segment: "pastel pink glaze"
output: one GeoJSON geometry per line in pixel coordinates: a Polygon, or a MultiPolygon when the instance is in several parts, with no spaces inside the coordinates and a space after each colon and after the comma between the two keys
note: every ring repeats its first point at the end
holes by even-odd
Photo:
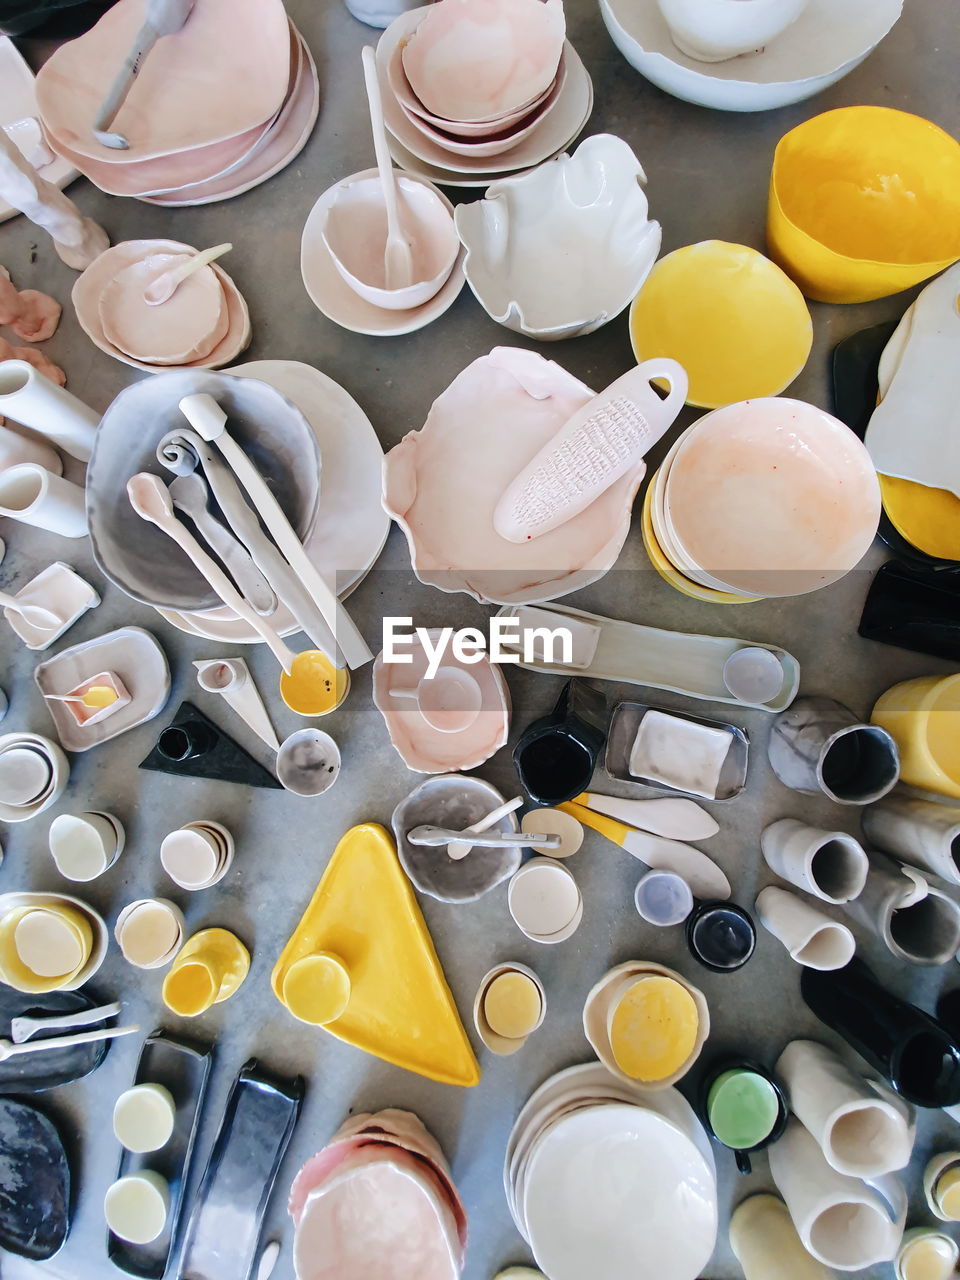
{"type": "Polygon", "coordinates": [[[447,592],[465,591],[480,600],[506,604],[540,602],[574,591],[598,579],[614,565],[629,531],[632,505],[646,468],[642,460],[579,515],[553,531],[522,544],[511,543],[495,532],[492,514],[506,487],[594,393],[555,363],[524,349],[500,347],[470,364],[434,402],[423,428],[404,437],[386,456],[384,467],[384,507],[405,532],[418,579],[447,592]]]}
{"type": "Polygon", "coordinates": [[[188,261],[194,255],[155,253],[122,269],[105,288],[99,299],[99,315],[105,338],[122,352],[144,362],[168,365],[179,365],[205,359],[223,340],[229,330],[229,313],[220,280],[211,266],[203,267],[182,281],[167,302],[151,306],[144,298],[145,290],[163,273],[188,261]]]}
{"type": "Polygon", "coordinates": [[[562,0],[442,0],[430,8],[403,51],[403,67],[414,93],[432,114],[452,121],[480,121],[494,119],[530,104],[548,88],[555,77],[565,36],[565,23],[562,0]]]}
{"type": "Polygon", "coordinates": [[[11,328],[17,337],[25,341],[36,342],[49,339],[57,329],[61,314],[61,306],[55,299],[43,293],[33,290],[18,291],[4,271],[0,267],[0,325],[11,328]]]}

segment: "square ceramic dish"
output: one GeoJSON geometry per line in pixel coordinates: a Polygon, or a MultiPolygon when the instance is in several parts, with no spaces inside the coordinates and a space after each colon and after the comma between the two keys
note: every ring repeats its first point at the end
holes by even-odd
{"type": "MultiPolygon", "coordinates": [[[[618,781],[659,791],[673,791],[678,790],[658,781],[636,776],[630,771],[630,756],[643,718],[652,708],[645,704],[623,701],[614,708],[609,727],[604,763],[605,770],[609,777],[618,781]]],[[[734,725],[689,715],[678,711],[670,711],[671,716],[713,729],[726,730],[731,736],[731,744],[722,768],[715,800],[729,800],[740,794],[746,783],[749,739],[745,731],[734,725]]]]}

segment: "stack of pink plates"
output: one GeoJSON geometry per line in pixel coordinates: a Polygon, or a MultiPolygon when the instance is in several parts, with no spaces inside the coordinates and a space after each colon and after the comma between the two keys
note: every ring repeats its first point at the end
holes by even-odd
{"type": "Polygon", "coordinates": [[[50,146],[106,192],[172,206],[203,204],[229,198],[260,184],[294,159],[309,138],[319,110],[319,85],[311,54],[286,14],[281,0],[204,0],[196,6],[180,32],[161,38],[147,57],[110,129],[128,140],[126,150],[104,146],[93,134],[93,123],[116,74],[130,50],[144,15],[144,0],[119,0],[88,33],[59,47],[37,76],[36,94],[44,132],[50,146]]]}
{"type": "Polygon", "coordinates": [[[377,49],[377,64],[391,152],[401,168],[446,186],[487,186],[499,176],[532,168],[562,151],[581,133],[593,108],[592,80],[571,44],[566,40],[561,0],[441,0],[436,4],[404,12],[384,32],[377,49]]]}
{"type": "Polygon", "coordinates": [[[288,1208],[295,1225],[294,1264],[297,1280],[364,1280],[376,1276],[399,1280],[457,1280],[462,1272],[467,1238],[467,1218],[440,1147],[414,1114],[388,1109],[377,1114],[352,1116],[322,1151],[305,1163],[292,1184],[288,1208]]]}
{"type": "Polygon", "coordinates": [[[652,482],[650,514],[657,543],[669,561],[685,578],[709,590],[749,597],[780,597],[808,593],[837,581],[857,565],[874,540],[880,513],[879,484],[869,456],[861,441],[841,422],[812,405],[780,396],[735,403],[704,416],[679,437],[652,482]]]}

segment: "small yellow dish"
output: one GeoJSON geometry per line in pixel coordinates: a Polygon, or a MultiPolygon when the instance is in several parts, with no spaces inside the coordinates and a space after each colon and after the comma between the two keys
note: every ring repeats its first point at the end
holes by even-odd
{"type": "Polygon", "coordinates": [[[709,410],[747,399],[777,395],[793,382],[805,366],[813,342],[812,320],[800,290],[778,266],[750,247],[711,239],[679,249],[657,261],[631,306],[629,322],[632,349],[638,362],[666,356],[679,361],[690,379],[686,402],[709,410]]]}
{"type": "Polygon", "coordinates": [[[689,991],[674,979],[656,974],[638,976],[622,994],[609,1013],[608,1032],[611,1051],[617,1066],[627,1076],[642,1083],[652,1084],[674,1076],[690,1058],[694,1051],[699,1033],[699,1016],[695,1002],[689,991]]]}
{"type": "Polygon", "coordinates": [[[642,507],[641,530],[643,544],[652,565],[661,578],[680,593],[694,599],[710,603],[727,604],[743,604],[757,602],[755,597],[744,597],[702,586],[685,577],[669,560],[658,543],[652,523],[651,509],[652,505],[653,481],[652,477],[646,489],[642,507]]]}
{"type": "Polygon", "coordinates": [[[854,106],[827,112],[802,123],[781,138],[774,155],[768,205],[767,238],[771,256],[794,279],[808,298],[837,304],[867,301],[899,292],[941,271],[960,257],[960,143],[931,122],[911,114],[880,106],[854,106]]]}
{"type": "Polygon", "coordinates": [[[883,509],[897,532],[912,546],[923,553],[939,559],[960,561],[960,500],[949,490],[931,488],[902,478],[879,475],[883,509]]]}
{"type": "Polygon", "coordinates": [[[280,691],[282,699],[289,709],[303,716],[316,717],[326,715],[339,707],[347,696],[350,686],[350,674],[347,668],[337,668],[321,650],[308,650],[297,654],[292,664],[291,674],[282,671],[280,679],[280,691]]]}
{"type": "Polygon", "coordinates": [[[89,960],[93,944],[93,930],[91,924],[79,911],[67,904],[44,905],[26,904],[9,911],[0,922],[0,979],[15,989],[28,994],[42,994],[58,990],[74,980],[89,960]],[[72,971],[60,975],[43,977],[37,974],[20,959],[16,944],[16,930],[21,921],[28,915],[40,911],[55,914],[63,920],[79,943],[82,958],[72,971]]]}
{"type": "Polygon", "coordinates": [[[250,968],[250,953],[233,933],[220,927],[199,931],[184,944],[165,978],[162,989],[162,998],[170,1011],[182,1017],[198,1016],[213,1005],[227,1000],[240,988],[250,968]]]}
{"type": "Polygon", "coordinates": [[[281,986],[284,1003],[292,1014],[299,1020],[309,1024],[323,1026],[336,1020],[345,1012],[350,999],[351,983],[349,972],[341,960],[331,953],[322,951],[295,960],[283,975],[281,986]]]}

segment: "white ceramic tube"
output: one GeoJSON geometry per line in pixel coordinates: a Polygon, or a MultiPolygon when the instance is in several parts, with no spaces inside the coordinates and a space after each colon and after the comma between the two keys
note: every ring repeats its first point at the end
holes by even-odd
{"type": "Polygon", "coordinates": [[[960,885],[960,807],[892,794],[864,811],[863,829],[871,844],[885,852],[932,872],[951,884],[960,885]]]}
{"type": "Polygon", "coordinates": [[[23,463],[35,463],[56,476],[62,474],[63,464],[59,454],[45,441],[27,437],[13,430],[8,426],[0,426],[0,472],[23,463]]]}
{"type": "Polygon", "coordinates": [[[871,850],[869,875],[863,893],[847,908],[852,916],[879,936],[894,956],[914,964],[931,966],[945,964],[960,952],[960,905],[918,870],[898,863],[884,854],[871,850]]]}
{"type": "Polygon", "coordinates": [[[761,837],[761,848],[765,861],[777,875],[810,894],[833,904],[842,904],[857,898],[865,885],[869,864],[865,851],[855,838],[844,832],[822,830],[792,819],[782,819],[764,828],[761,837]]]}
{"type": "Polygon", "coordinates": [[[832,1280],[830,1272],[805,1249],[790,1218],[788,1210],[781,1200],[771,1194],[759,1194],[750,1197],[739,1205],[731,1217],[729,1236],[731,1248],[739,1263],[747,1280],[832,1280]]]}
{"type": "Polygon", "coordinates": [[[853,957],[856,949],[855,937],[846,926],[831,919],[795,894],[776,887],[767,887],[756,898],[757,914],[763,926],[780,941],[798,964],[823,971],[835,970],[845,967],[853,957]]]}
{"type": "Polygon", "coordinates": [[[26,524],[68,537],[79,538],[87,534],[87,523],[84,489],[32,463],[26,463],[11,468],[0,474],[0,514],[20,521],[26,524]]]}
{"type": "Polygon", "coordinates": [[[915,1114],[912,1107],[884,1086],[854,1073],[832,1050],[810,1040],[796,1040],[787,1045],[774,1069],[786,1085],[792,1110],[818,1143],[828,1164],[839,1173],[860,1178],[873,1178],[905,1168],[911,1157],[915,1134],[915,1114]]]}
{"type": "Polygon", "coordinates": [[[0,361],[0,415],[7,416],[46,436],[67,453],[83,462],[89,461],[100,416],[72,394],[57,386],[23,360],[0,361]]]}
{"type": "Polygon", "coordinates": [[[770,1148],[769,1158],[772,1176],[785,1202],[804,1247],[823,1264],[840,1271],[853,1271],[894,1259],[901,1239],[906,1210],[906,1197],[896,1193],[896,1186],[885,1186],[883,1194],[863,1181],[839,1173],[828,1164],[815,1139],[795,1117],[790,1122],[782,1139],[770,1148]]]}

